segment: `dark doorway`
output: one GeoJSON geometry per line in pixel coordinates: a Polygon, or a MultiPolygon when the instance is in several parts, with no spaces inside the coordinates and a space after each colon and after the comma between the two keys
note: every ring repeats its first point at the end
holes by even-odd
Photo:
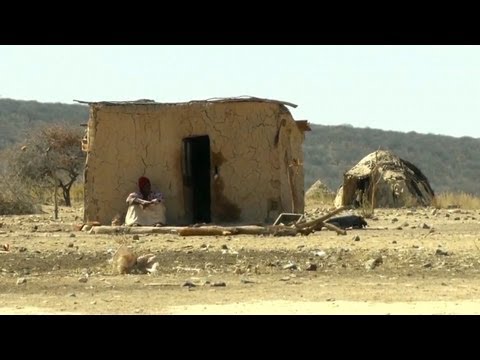
{"type": "Polygon", "coordinates": [[[190,189],[191,199],[189,200],[191,208],[189,209],[195,223],[202,222],[208,223],[211,222],[211,213],[210,209],[211,203],[210,180],[210,145],[208,136],[199,136],[184,139],[184,184],[190,189]]]}

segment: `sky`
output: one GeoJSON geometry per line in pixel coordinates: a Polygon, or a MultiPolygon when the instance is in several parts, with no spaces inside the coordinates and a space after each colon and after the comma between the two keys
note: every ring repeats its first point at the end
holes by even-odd
{"type": "Polygon", "coordinates": [[[408,132],[438,134],[459,137],[466,136],[480,138],[480,46],[374,45],[370,46],[360,45],[286,45],[282,46],[260,45],[196,45],[96,46],[64,45],[46,46],[0,45],[0,98],[49,102],[74,103],[73,99],[87,101],[152,99],[158,102],[178,102],[247,95],[290,102],[299,106],[290,109],[295,119],[323,125],[340,125],[349,124],[356,127],[408,132]]]}

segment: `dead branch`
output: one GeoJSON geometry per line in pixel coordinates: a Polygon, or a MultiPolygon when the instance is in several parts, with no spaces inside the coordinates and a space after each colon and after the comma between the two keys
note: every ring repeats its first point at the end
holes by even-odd
{"type": "Polygon", "coordinates": [[[336,209],[325,215],[321,217],[304,223],[296,224],[294,225],[299,229],[312,227],[324,222],[326,220],[327,220],[334,215],[349,208],[349,206],[343,206],[341,207],[336,209]]]}

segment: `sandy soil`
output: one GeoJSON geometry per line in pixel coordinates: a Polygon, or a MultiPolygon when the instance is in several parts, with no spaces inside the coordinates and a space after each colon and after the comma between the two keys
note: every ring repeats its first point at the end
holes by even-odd
{"type": "MultiPolygon", "coordinates": [[[[0,314],[476,314],[480,313],[480,210],[388,209],[376,209],[375,220],[368,219],[369,227],[363,230],[349,230],[345,237],[325,229],[312,235],[289,237],[257,236],[182,237],[175,235],[122,235],[93,235],[74,230],[74,224],[79,222],[81,209],[61,208],[60,220],[52,220],[50,208],[45,208],[46,212],[38,215],[0,217],[0,251],[4,244],[9,244],[9,250],[0,252],[0,314]],[[156,274],[115,275],[109,260],[121,244],[129,246],[138,254],[155,253],[159,263],[156,274]]],[[[322,209],[309,208],[308,215],[322,214],[322,209]]]]}

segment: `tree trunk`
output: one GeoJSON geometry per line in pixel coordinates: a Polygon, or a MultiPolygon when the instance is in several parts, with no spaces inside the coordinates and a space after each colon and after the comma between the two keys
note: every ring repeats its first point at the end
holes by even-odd
{"type": "Polygon", "coordinates": [[[71,198],[70,191],[74,181],[76,180],[74,179],[68,183],[64,185],[60,180],[59,185],[62,188],[63,196],[65,202],[65,206],[67,206],[71,207],[71,198]]]}
{"type": "Polygon", "coordinates": [[[71,206],[70,189],[69,187],[65,186],[66,187],[62,187],[63,195],[65,202],[65,206],[71,206]]]}

